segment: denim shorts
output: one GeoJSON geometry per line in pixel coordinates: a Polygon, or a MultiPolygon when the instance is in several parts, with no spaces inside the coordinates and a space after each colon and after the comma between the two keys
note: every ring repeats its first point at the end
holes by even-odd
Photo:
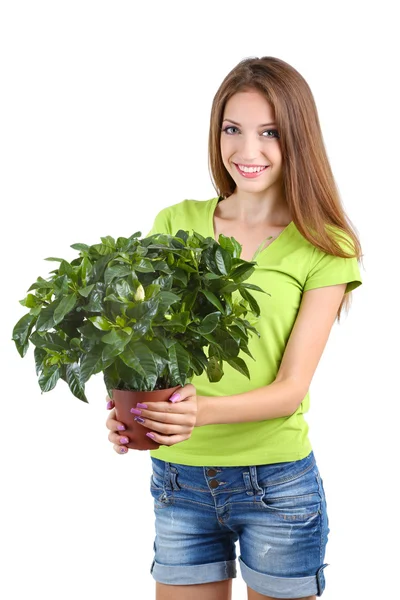
{"type": "Polygon", "coordinates": [[[324,558],[329,529],[323,485],[312,451],[306,458],[297,461],[245,467],[196,467],[166,462],[152,458],[151,492],[154,499],[156,534],[154,545],[155,554],[151,572],[156,581],[171,585],[185,585],[215,582],[236,577],[236,541],[240,549],[239,563],[244,582],[256,592],[276,598],[297,598],[313,595],[321,595],[325,586],[324,571],[324,558]]]}

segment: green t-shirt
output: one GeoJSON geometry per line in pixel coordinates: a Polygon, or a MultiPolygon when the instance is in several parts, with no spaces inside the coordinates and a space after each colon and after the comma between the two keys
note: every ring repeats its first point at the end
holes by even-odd
{"type": "MultiPolygon", "coordinates": [[[[345,259],[325,253],[316,248],[302,236],[292,221],[271,244],[257,254],[255,272],[245,281],[259,286],[271,295],[252,292],[260,306],[261,316],[255,325],[261,336],[251,335],[248,347],[255,361],[242,352],[238,355],[248,364],[250,380],[224,362],[224,374],[219,382],[210,383],[206,373],[193,377],[192,382],[200,396],[230,396],[262,387],[274,382],[283,354],[300,307],[303,291],[336,284],[347,283],[346,293],[362,284],[356,258],[345,259]]],[[[309,409],[309,393],[307,393],[297,410],[290,416],[255,422],[210,425],[194,428],[190,439],[170,447],[164,446],[150,454],[156,458],[170,462],[196,466],[237,466],[275,463],[303,459],[311,450],[307,423],[303,415],[309,409]]],[[[180,229],[197,232],[206,237],[214,237],[213,217],[218,197],[206,201],[186,200],[160,211],[149,234],[158,233],[174,234],[180,229]]]]}

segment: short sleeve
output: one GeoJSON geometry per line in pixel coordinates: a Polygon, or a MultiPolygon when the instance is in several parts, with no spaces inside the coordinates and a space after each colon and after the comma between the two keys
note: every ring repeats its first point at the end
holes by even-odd
{"type": "Polygon", "coordinates": [[[348,258],[343,258],[325,253],[315,248],[311,263],[311,267],[308,273],[304,287],[304,291],[321,287],[347,283],[345,293],[350,292],[362,284],[358,261],[356,257],[348,258]]]}
{"type": "Polygon", "coordinates": [[[156,216],[152,227],[150,231],[146,237],[155,234],[168,234],[172,235],[171,219],[170,210],[168,206],[159,212],[156,216]]]}

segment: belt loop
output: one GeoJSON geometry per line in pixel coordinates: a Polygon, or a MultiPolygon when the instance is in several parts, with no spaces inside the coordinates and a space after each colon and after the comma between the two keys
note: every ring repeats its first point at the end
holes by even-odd
{"type": "Polygon", "coordinates": [[[254,490],[257,495],[262,495],[263,491],[261,487],[259,486],[257,476],[257,467],[255,466],[250,466],[250,477],[252,486],[254,490]]]}

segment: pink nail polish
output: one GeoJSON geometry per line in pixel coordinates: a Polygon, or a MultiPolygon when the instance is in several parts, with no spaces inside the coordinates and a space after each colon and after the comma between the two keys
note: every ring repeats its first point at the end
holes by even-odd
{"type": "Polygon", "coordinates": [[[140,409],[147,409],[148,407],[148,405],[140,403],[137,403],[136,407],[140,409]]]}
{"type": "Polygon", "coordinates": [[[139,410],[135,408],[131,408],[130,411],[132,414],[137,415],[141,415],[141,410],[139,410]]]}
{"type": "Polygon", "coordinates": [[[111,400],[107,402],[107,408],[108,410],[112,408],[113,408],[113,403],[111,400]]]}
{"type": "Polygon", "coordinates": [[[125,431],[126,429],[124,425],[118,425],[117,428],[119,431],[125,431]]]}
{"type": "Polygon", "coordinates": [[[146,436],[152,439],[155,439],[155,435],[154,434],[149,432],[150,433],[146,433],[146,436]]]}
{"type": "Polygon", "coordinates": [[[176,392],[169,398],[169,401],[173,403],[179,400],[180,398],[180,394],[176,392]]]}

